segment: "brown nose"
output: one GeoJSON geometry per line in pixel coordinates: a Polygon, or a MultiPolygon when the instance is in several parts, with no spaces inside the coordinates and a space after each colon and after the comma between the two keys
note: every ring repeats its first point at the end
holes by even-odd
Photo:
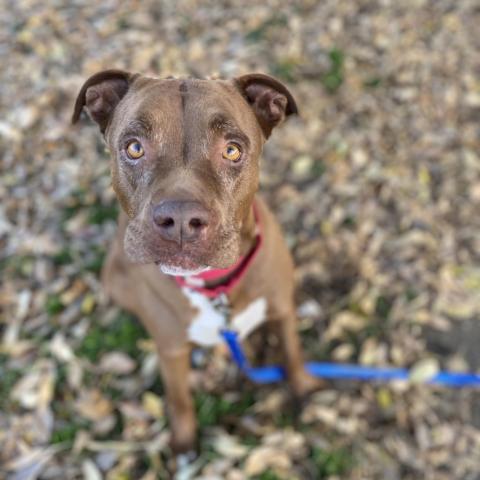
{"type": "Polygon", "coordinates": [[[210,223],[209,212],[198,202],[194,201],[164,200],[153,207],[153,220],[157,230],[162,238],[166,240],[175,242],[180,245],[185,242],[191,242],[199,239],[202,235],[206,235],[210,223]]]}

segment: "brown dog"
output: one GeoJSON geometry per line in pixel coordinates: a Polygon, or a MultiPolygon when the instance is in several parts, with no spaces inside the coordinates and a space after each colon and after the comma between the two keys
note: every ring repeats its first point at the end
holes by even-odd
{"type": "Polygon", "coordinates": [[[167,396],[173,448],[177,453],[194,449],[196,437],[196,418],[188,383],[191,343],[209,346],[220,341],[218,330],[228,322],[245,337],[266,318],[277,325],[289,381],[295,395],[302,396],[319,385],[305,372],[296,326],[292,261],[278,225],[264,202],[255,196],[258,187],[259,159],[263,145],[273,129],[287,117],[298,112],[295,101],[285,86],[271,77],[260,74],[246,75],[233,80],[157,79],[115,70],[99,72],[87,80],[78,95],[72,122],[77,121],[84,107],[99,126],[110,149],[113,186],[123,209],[119,219],[119,230],[103,270],[103,281],[106,291],[121,306],[137,315],[154,339],[167,396]],[[207,298],[228,297],[231,315],[229,320],[212,307],[207,298]]]}

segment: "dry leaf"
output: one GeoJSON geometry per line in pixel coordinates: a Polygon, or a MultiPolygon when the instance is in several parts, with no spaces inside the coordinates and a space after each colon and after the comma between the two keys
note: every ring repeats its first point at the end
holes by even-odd
{"type": "Polygon", "coordinates": [[[342,338],[345,331],[355,332],[365,328],[368,323],[368,319],[349,311],[343,311],[334,316],[330,324],[323,337],[326,340],[330,341],[337,338],[342,338]]]}
{"type": "Polygon", "coordinates": [[[234,459],[239,459],[245,456],[248,451],[248,447],[239,443],[238,438],[224,433],[219,432],[215,436],[213,443],[214,449],[223,456],[234,459]]]}
{"type": "Polygon", "coordinates": [[[164,414],[164,407],[163,400],[152,392],[145,392],[142,397],[142,405],[144,410],[155,419],[163,418],[164,414]]]}
{"type": "Polygon", "coordinates": [[[98,390],[94,389],[81,392],[79,398],[75,403],[75,409],[84,417],[92,421],[99,421],[110,415],[112,411],[112,403],[98,390]]]}
{"type": "Polygon", "coordinates": [[[431,358],[427,358],[421,360],[414,365],[410,371],[409,379],[413,383],[423,383],[429,380],[435,376],[439,371],[439,367],[438,360],[431,358]]]}
{"type": "Polygon", "coordinates": [[[102,371],[119,375],[125,375],[131,373],[136,367],[136,363],[131,357],[124,353],[119,351],[113,351],[102,355],[100,361],[99,366],[102,371]]]}
{"type": "Polygon", "coordinates": [[[95,307],[96,303],[95,295],[91,294],[86,294],[81,304],[81,310],[83,314],[88,315],[92,312],[95,307]]]}
{"type": "Polygon", "coordinates": [[[36,408],[41,409],[45,409],[49,404],[53,397],[55,382],[55,373],[53,363],[49,360],[45,359],[34,365],[32,371],[23,376],[15,385],[11,394],[11,398],[18,401],[24,408],[32,409],[36,408]]]}
{"type": "Polygon", "coordinates": [[[244,470],[247,475],[252,476],[259,475],[269,468],[283,470],[288,470],[291,465],[291,461],[287,453],[280,449],[269,446],[263,446],[263,445],[253,449],[245,461],[244,470]]]}
{"type": "Polygon", "coordinates": [[[59,360],[63,362],[69,362],[73,360],[74,356],[73,351],[71,347],[67,342],[64,336],[61,332],[57,332],[50,343],[50,350],[55,357],[59,360]]]}
{"type": "Polygon", "coordinates": [[[102,476],[99,470],[93,461],[88,459],[85,459],[82,463],[82,470],[84,478],[84,480],[102,480],[102,476]]]}

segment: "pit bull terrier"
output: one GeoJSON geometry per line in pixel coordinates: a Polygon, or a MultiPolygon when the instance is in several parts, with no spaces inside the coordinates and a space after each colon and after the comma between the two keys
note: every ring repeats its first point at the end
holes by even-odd
{"type": "Polygon", "coordinates": [[[137,315],[155,342],[168,405],[172,450],[177,453],[194,450],[196,436],[196,417],[189,387],[190,353],[192,345],[212,346],[220,341],[219,330],[228,325],[245,337],[265,319],[277,327],[289,383],[294,394],[299,397],[319,387],[319,382],[305,371],[296,324],[294,301],[293,263],[278,225],[266,204],[257,195],[260,154],[273,129],[286,118],[297,113],[296,101],[285,86],[272,77],[261,74],[248,74],[232,80],[153,78],[118,70],[107,70],[95,74],[86,81],[78,94],[72,120],[76,122],[84,108],[100,128],[111,154],[112,184],[122,208],[117,235],[109,252],[102,274],[103,287],[116,303],[137,315]],[[229,318],[213,306],[218,298],[228,299],[229,318]]]}

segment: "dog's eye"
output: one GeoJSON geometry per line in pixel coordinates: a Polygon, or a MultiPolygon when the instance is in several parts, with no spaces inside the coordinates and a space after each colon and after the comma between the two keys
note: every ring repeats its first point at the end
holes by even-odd
{"type": "Polygon", "coordinates": [[[242,153],[240,147],[237,145],[233,143],[228,143],[230,144],[227,144],[222,153],[223,158],[229,160],[233,162],[238,162],[240,159],[242,153]]]}
{"type": "Polygon", "coordinates": [[[130,159],[136,160],[140,158],[144,155],[144,150],[140,142],[136,141],[132,141],[127,144],[126,150],[127,154],[130,159]]]}

